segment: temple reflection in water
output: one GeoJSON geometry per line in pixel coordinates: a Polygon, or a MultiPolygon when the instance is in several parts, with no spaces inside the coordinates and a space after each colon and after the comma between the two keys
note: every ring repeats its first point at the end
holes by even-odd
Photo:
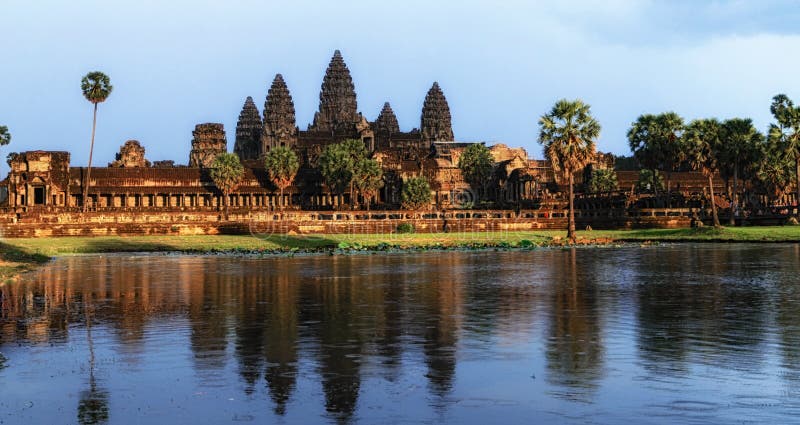
{"type": "Polygon", "coordinates": [[[781,379],[800,384],[800,310],[797,305],[798,290],[790,277],[798,274],[797,247],[772,250],[758,248],[717,250],[694,247],[696,255],[688,256],[684,249],[639,250],[632,262],[626,250],[571,250],[530,253],[444,253],[411,255],[266,258],[136,256],[61,258],[24,282],[0,287],[0,370],[31,346],[63,346],[76,353],[72,363],[56,367],[77,367],[84,390],[76,396],[79,423],[102,423],[115,415],[108,402],[125,386],[115,380],[119,369],[131,377],[150,367],[160,367],[165,376],[184,367],[197,380],[186,384],[188,391],[229,386],[232,372],[238,396],[257,401],[277,417],[318,402],[318,413],[334,421],[347,422],[356,416],[365,397],[373,403],[376,394],[424,403],[438,412],[459,408],[454,400],[465,397],[458,380],[469,383],[484,364],[493,373],[514,375],[513,385],[530,385],[531,397],[550,397],[568,403],[591,403],[602,398],[603,387],[613,380],[622,358],[640,379],[685,379],[698,364],[735,370],[771,368],[777,355],[781,379]],[[753,261],[751,249],[758,249],[759,261],[753,261]]]}

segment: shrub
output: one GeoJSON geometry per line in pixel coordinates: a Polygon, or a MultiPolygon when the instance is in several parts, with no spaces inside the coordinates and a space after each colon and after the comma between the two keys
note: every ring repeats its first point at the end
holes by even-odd
{"type": "Polygon", "coordinates": [[[397,232],[402,234],[406,234],[415,233],[415,228],[413,224],[411,223],[402,223],[397,226],[397,232]]]}

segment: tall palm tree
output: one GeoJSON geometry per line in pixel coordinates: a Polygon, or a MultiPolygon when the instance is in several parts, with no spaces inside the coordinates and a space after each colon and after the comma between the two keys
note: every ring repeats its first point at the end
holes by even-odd
{"type": "Polygon", "coordinates": [[[739,179],[744,173],[749,164],[759,163],[760,151],[765,137],[754,127],[751,119],[733,118],[723,122],[722,128],[720,152],[718,156],[720,164],[720,172],[727,183],[731,178],[733,182],[732,192],[728,195],[731,201],[731,212],[728,225],[734,225],[739,202],[738,193],[738,185],[739,179]]]}
{"type": "Polygon", "coordinates": [[[550,160],[551,164],[555,172],[561,172],[568,178],[569,190],[569,211],[568,238],[571,243],[575,242],[574,195],[574,173],[587,165],[592,159],[595,152],[595,140],[599,137],[601,126],[591,115],[590,106],[579,100],[569,101],[563,98],[555,104],[549,113],[542,116],[539,121],[540,133],[538,141],[543,145],[546,158],[550,160]]]}
{"type": "Polygon", "coordinates": [[[94,105],[92,132],[90,148],[89,159],[82,197],[82,211],[86,212],[87,206],[93,150],[95,138],[96,123],[98,104],[104,102],[113,90],[109,77],[103,73],[98,71],[87,73],[81,80],[81,89],[85,98],[94,105]]]}
{"type": "MultiPolygon", "coordinates": [[[[280,192],[280,207],[282,211],[284,207],[283,198],[284,190],[292,184],[299,169],[299,161],[297,156],[291,148],[287,147],[276,147],[268,152],[265,158],[265,167],[268,173],[270,179],[278,188],[280,192]]],[[[289,202],[291,206],[291,195],[289,202]]]]}
{"type": "Polygon", "coordinates": [[[795,167],[796,200],[798,204],[798,213],[800,213],[800,107],[795,107],[792,101],[785,94],[779,94],[774,97],[770,109],[778,124],[770,125],[768,137],[779,145],[786,156],[794,161],[795,167]]]}
{"type": "Polygon", "coordinates": [[[229,199],[231,194],[239,185],[243,179],[245,170],[237,155],[232,153],[222,153],[215,158],[211,166],[211,170],[210,175],[214,183],[223,194],[224,210],[225,219],[228,220],[229,199]]]}
{"type": "Polygon", "coordinates": [[[720,137],[722,130],[722,124],[716,119],[712,118],[710,119],[701,119],[692,121],[687,127],[685,133],[687,158],[692,168],[701,170],[708,180],[711,207],[712,211],[713,224],[716,228],[721,226],[717,212],[713,183],[713,176],[719,169],[719,164],[718,160],[721,143],[720,137]]]}

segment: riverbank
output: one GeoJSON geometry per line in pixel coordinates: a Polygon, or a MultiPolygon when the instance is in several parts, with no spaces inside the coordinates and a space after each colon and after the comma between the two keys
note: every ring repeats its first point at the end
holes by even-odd
{"type": "MultiPolygon", "coordinates": [[[[307,252],[345,253],[355,251],[379,251],[400,250],[514,248],[525,249],[566,245],[565,231],[543,230],[538,231],[465,232],[461,233],[288,235],[222,235],[39,238],[6,239],[0,246],[0,280],[6,281],[45,262],[51,257],[67,255],[124,252],[174,252],[195,254],[214,253],[273,254],[307,252]]],[[[619,243],[700,242],[800,242],[800,226],[776,227],[739,227],[723,228],[611,230],[577,231],[579,245],[606,245],[619,243]]]]}

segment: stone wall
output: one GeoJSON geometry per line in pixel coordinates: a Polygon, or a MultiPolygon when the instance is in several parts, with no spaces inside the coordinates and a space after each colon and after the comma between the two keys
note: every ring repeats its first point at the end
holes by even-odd
{"type": "MultiPolygon", "coordinates": [[[[471,210],[455,210],[443,212],[379,211],[372,212],[358,211],[250,212],[242,210],[232,210],[227,221],[220,211],[178,211],[120,212],[107,213],[93,212],[82,214],[75,212],[32,212],[22,216],[7,214],[0,216],[0,232],[5,237],[90,236],[133,235],[193,235],[216,234],[251,234],[255,236],[290,234],[294,235],[394,233],[400,223],[411,223],[419,233],[454,232],[522,231],[547,229],[564,230],[567,223],[566,212],[562,210],[485,211],[471,210]]],[[[630,216],[618,210],[616,215],[609,211],[594,211],[584,216],[578,214],[577,223],[579,230],[590,224],[594,229],[665,227],[687,227],[691,224],[688,212],[682,212],[677,216],[658,215],[654,212],[641,212],[636,216],[630,216]]]]}

